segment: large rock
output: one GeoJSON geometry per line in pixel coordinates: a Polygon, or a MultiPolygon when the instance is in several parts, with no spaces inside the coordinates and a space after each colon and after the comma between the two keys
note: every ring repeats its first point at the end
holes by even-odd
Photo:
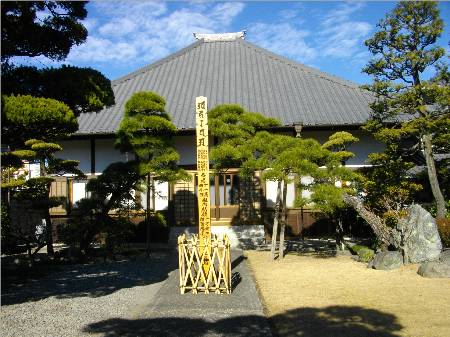
{"type": "Polygon", "coordinates": [[[406,248],[408,252],[409,259],[411,263],[417,263],[436,260],[438,259],[442,249],[442,245],[435,220],[430,213],[419,205],[415,204],[409,207],[407,220],[408,226],[413,227],[412,232],[406,243],[406,248]]]}
{"type": "Polygon", "coordinates": [[[450,265],[450,250],[446,250],[442,252],[441,253],[439,257],[439,261],[446,263],[450,265]]]}
{"type": "Polygon", "coordinates": [[[433,262],[428,262],[424,263],[420,266],[418,270],[418,274],[424,277],[433,278],[450,278],[450,264],[442,262],[441,262],[431,261],[433,262]]]}
{"type": "Polygon", "coordinates": [[[382,270],[390,270],[398,268],[403,265],[403,258],[401,253],[396,251],[389,251],[387,252],[383,252],[377,253],[373,259],[370,264],[371,268],[382,270]]]}

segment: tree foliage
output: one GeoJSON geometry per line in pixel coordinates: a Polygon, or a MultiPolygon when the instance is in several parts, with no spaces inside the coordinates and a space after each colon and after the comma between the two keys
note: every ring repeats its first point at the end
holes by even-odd
{"type": "MultiPolygon", "coordinates": [[[[376,168],[370,177],[377,193],[380,181],[387,181],[383,188],[391,195],[402,195],[403,199],[408,200],[418,188],[417,184],[409,182],[411,168],[417,163],[412,160],[413,155],[421,154],[421,149],[425,158],[430,185],[438,208],[438,217],[445,215],[445,202],[442,190],[442,178],[436,173],[435,160],[438,149],[433,143],[439,143],[441,138],[448,139],[448,119],[449,87],[438,80],[424,81],[423,74],[429,67],[436,64],[445,55],[445,50],[435,44],[443,29],[443,22],[439,15],[439,10],[436,2],[409,2],[400,2],[377,26],[379,30],[365,43],[374,57],[363,71],[372,76],[374,81],[369,87],[376,95],[376,101],[371,105],[373,118],[366,124],[365,129],[373,134],[375,138],[386,145],[386,150],[382,153],[372,155],[370,159],[376,168]]],[[[441,72],[440,80],[445,80],[446,74],[441,72]]]]}
{"type": "Polygon", "coordinates": [[[106,233],[106,240],[110,245],[111,250],[119,241],[123,242],[132,229],[131,224],[125,213],[129,210],[138,208],[133,191],[139,190],[141,177],[138,171],[138,164],[134,161],[128,162],[119,162],[110,164],[102,173],[99,177],[89,180],[85,190],[91,193],[90,197],[80,200],[73,211],[74,215],[70,220],[69,223],[61,228],[62,239],[68,243],[78,245],[83,258],[87,255],[92,244],[98,234],[102,232],[106,233]],[[111,211],[115,211],[115,216],[111,216],[111,211]]]}
{"type": "Polygon", "coordinates": [[[127,102],[125,106],[125,115],[120,125],[117,135],[117,140],[116,145],[122,151],[129,151],[135,154],[139,164],[139,171],[142,176],[149,174],[153,175],[157,180],[166,181],[174,181],[179,180],[184,171],[178,168],[179,155],[172,143],[172,137],[176,132],[176,126],[171,122],[169,114],[165,110],[165,100],[160,96],[151,92],[137,92],[127,102]]]}
{"type": "Polygon", "coordinates": [[[2,62],[14,56],[25,56],[34,57],[42,55],[51,59],[60,60],[64,59],[68,54],[72,46],[81,44],[87,39],[87,31],[80,21],[85,19],[87,15],[85,7],[87,2],[75,1],[4,1],[1,3],[2,39],[1,47],[2,57],[2,62]]]}
{"type": "MultiPolygon", "coordinates": [[[[78,167],[79,162],[72,160],[66,160],[55,157],[54,153],[62,150],[62,147],[58,144],[35,139],[31,139],[25,142],[25,149],[20,149],[2,154],[2,196],[8,200],[13,199],[28,206],[33,210],[37,210],[41,212],[42,216],[45,220],[45,226],[39,235],[36,235],[36,223],[29,223],[28,227],[24,228],[22,224],[16,223],[14,218],[9,223],[9,233],[20,241],[26,242],[29,252],[29,256],[32,257],[30,245],[35,242],[37,245],[34,255],[46,243],[48,246],[48,254],[53,255],[52,221],[50,215],[50,208],[56,207],[64,204],[66,200],[62,197],[50,197],[50,188],[55,176],[69,173],[79,177],[84,177],[83,172],[78,167]],[[40,176],[28,179],[23,175],[14,176],[15,171],[22,168],[24,160],[40,163],[40,176]]],[[[9,209],[9,205],[6,204],[1,206],[9,209]]]]}
{"type": "Polygon", "coordinates": [[[17,96],[2,96],[2,143],[7,144],[14,149],[23,146],[24,142],[31,138],[41,139],[44,141],[54,141],[66,137],[77,130],[78,124],[75,116],[70,108],[65,104],[56,100],[47,98],[38,98],[27,95],[19,95],[17,96]]]}
{"type": "MultiPolygon", "coordinates": [[[[242,147],[248,140],[252,139],[257,132],[274,127],[280,126],[280,122],[275,119],[266,117],[258,113],[250,112],[245,111],[241,106],[234,104],[227,104],[223,105],[219,105],[208,111],[208,118],[209,128],[212,136],[216,137],[218,141],[218,145],[213,147],[211,151],[211,157],[216,170],[233,167],[241,167],[248,158],[250,153],[242,152],[242,147]]],[[[243,175],[246,172],[242,171],[243,175]]]]}
{"type": "Polygon", "coordinates": [[[12,66],[4,67],[2,74],[2,94],[7,95],[30,95],[34,97],[52,98],[68,105],[76,115],[82,112],[94,112],[99,111],[105,106],[109,106],[114,104],[114,94],[111,88],[111,82],[101,73],[91,68],[82,68],[64,65],[59,68],[49,68],[37,69],[36,67],[22,66],[18,67],[12,66]]]}
{"type": "Polygon", "coordinates": [[[155,195],[155,186],[154,181],[176,181],[182,179],[186,180],[191,177],[182,169],[178,167],[179,155],[172,143],[172,138],[176,131],[175,125],[171,122],[169,114],[165,110],[165,99],[153,92],[139,92],[132,95],[125,105],[125,115],[120,125],[117,135],[116,145],[122,152],[129,151],[135,154],[138,165],[138,170],[141,177],[146,179],[146,209],[147,231],[147,254],[150,255],[150,192],[155,195]]]}
{"type": "MultiPolygon", "coordinates": [[[[333,153],[313,139],[303,139],[269,132],[269,128],[279,126],[279,122],[256,113],[249,113],[237,105],[223,105],[212,109],[209,113],[209,125],[212,134],[218,138],[218,144],[211,150],[211,156],[215,169],[220,171],[232,167],[240,167],[240,174],[246,177],[251,176],[258,171],[262,172],[261,176],[263,180],[277,181],[277,195],[272,240],[272,255],[274,259],[278,223],[281,223],[280,244],[280,257],[283,257],[283,249],[284,231],[287,220],[287,207],[286,203],[287,189],[287,184],[295,181],[296,188],[299,192],[296,202],[297,206],[302,206],[313,203],[318,208],[326,213],[332,213],[337,209],[343,206],[343,192],[350,192],[348,187],[340,188],[334,185],[337,180],[352,181],[355,177],[354,173],[341,165],[342,159],[352,155],[348,152],[333,153]],[[311,198],[307,199],[301,197],[303,189],[311,190],[311,198]],[[293,177],[311,177],[310,184],[302,185],[302,180],[293,177]]],[[[345,141],[355,139],[349,133],[340,137],[331,138],[328,145],[344,145],[345,141]]]]}

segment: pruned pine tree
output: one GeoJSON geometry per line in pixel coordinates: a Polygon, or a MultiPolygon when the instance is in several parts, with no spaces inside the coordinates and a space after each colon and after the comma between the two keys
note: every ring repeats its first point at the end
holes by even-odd
{"type": "Polygon", "coordinates": [[[47,251],[49,255],[53,255],[52,224],[49,209],[62,204],[61,198],[49,198],[50,187],[54,176],[68,173],[81,177],[85,175],[77,168],[79,162],[74,160],[64,160],[55,157],[55,152],[61,151],[62,147],[54,141],[66,136],[77,129],[77,121],[72,111],[65,104],[52,99],[38,98],[27,96],[10,96],[2,98],[3,107],[2,112],[3,116],[2,131],[6,131],[6,144],[13,144],[12,151],[2,156],[2,159],[7,158],[6,162],[2,162],[2,171],[22,167],[24,160],[40,162],[40,176],[27,180],[22,177],[14,181],[9,181],[6,186],[2,183],[2,187],[9,187],[7,191],[13,191],[15,197],[30,201],[34,208],[41,208],[44,213],[47,251]],[[39,139],[29,139],[19,147],[19,143],[13,141],[16,136],[18,140],[28,137],[43,137],[39,139]]]}
{"type": "Polygon", "coordinates": [[[273,228],[272,232],[271,259],[275,259],[278,231],[280,225],[279,259],[284,257],[284,239],[287,220],[287,207],[286,203],[287,197],[287,186],[291,181],[292,174],[295,173],[294,164],[295,159],[286,154],[291,150],[298,146],[299,139],[288,136],[272,134],[266,131],[258,131],[254,137],[242,145],[242,152],[248,154],[248,160],[242,164],[242,169],[245,174],[251,174],[257,171],[263,171],[261,178],[264,180],[277,181],[277,195],[275,203],[275,208],[273,228]]]}
{"type": "Polygon", "coordinates": [[[353,172],[341,166],[342,157],[322,147],[317,141],[310,139],[301,139],[283,135],[272,134],[266,130],[279,125],[277,120],[265,117],[258,113],[247,113],[241,107],[234,105],[217,106],[209,112],[209,123],[212,134],[218,138],[218,144],[211,150],[211,158],[217,171],[233,167],[240,167],[240,174],[246,177],[251,176],[258,171],[262,171],[262,180],[277,181],[277,194],[272,237],[271,258],[274,260],[278,233],[278,227],[281,223],[279,254],[281,259],[284,255],[284,234],[287,221],[287,185],[292,182],[293,176],[309,176],[313,178],[313,183],[308,186],[301,186],[301,180],[295,180],[297,188],[301,190],[307,188],[311,190],[313,197],[310,201],[300,197],[296,201],[297,205],[315,202],[317,206],[325,211],[335,209],[336,205],[343,205],[342,194],[347,190],[334,186],[335,180],[352,180],[354,176],[353,172]]]}
{"type": "MultiPolygon", "coordinates": [[[[266,117],[258,113],[245,111],[241,106],[235,104],[217,105],[208,112],[208,120],[210,132],[217,140],[217,144],[212,148],[210,157],[217,172],[224,171],[230,168],[240,167],[240,175],[245,179],[250,179],[256,171],[263,170],[268,166],[261,166],[261,163],[257,163],[253,157],[252,149],[248,147],[249,142],[255,142],[254,138],[260,131],[281,125],[276,119],[266,117]]],[[[277,192],[277,198],[272,238],[276,240],[277,235],[281,201],[281,180],[277,192]]],[[[273,249],[273,254],[275,253],[275,249],[273,249]]]]}
{"type": "MultiPolygon", "coordinates": [[[[241,151],[241,146],[254,137],[257,132],[274,127],[280,126],[280,122],[273,118],[266,117],[258,113],[245,111],[241,106],[234,104],[225,104],[216,106],[208,112],[208,117],[209,129],[211,133],[217,140],[217,145],[211,149],[211,159],[216,170],[222,170],[234,167],[241,167],[244,162],[248,159],[249,153],[241,151]]],[[[242,169],[241,174],[246,174],[245,168],[242,169]]]]}
{"type": "MultiPolygon", "coordinates": [[[[359,139],[348,132],[344,131],[340,131],[335,133],[331,135],[327,141],[321,146],[333,152],[344,167],[348,159],[354,157],[354,153],[348,151],[348,146],[354,143],[359,141],[359,139]]],[[[338,207],[334,210],[335,212],[336,222],[335,226],[336,230],[336,248],[342,251],[346,250],[345,249],[344,239],[343,220],[343,216],[341,210],[342,206],[338,207]]],[[[341,186],[347,186],[348,182],[346,181],[340,181],[341,186]]]]}
{"type": "MultiPolygon", "coordinates": [[[[287,207],[286,202],[287,184],[292,181],[292,177],[299,177],[295,181],[295,185],[298,192],[295,202],[295,206],[302,206],[309,205],[318,209],[328,215],[334,214],[336,210],[343,207],[343,193],[352,193],[352,188],[346,185],[341,187],[335,185],[336,181],[346,181],[350,182],[356,179],[357,174],[341,165],[342,156],[334,153],[324,148],[316,140],[296,138],[287,136],[270,134],[271,141],[265,137],[263,148],[257,148],[253,153],[258,166],[266,166],[263,176],[264,179],[282,181],[283,185],[282,196],[278,208],[282,208],[284,217],[281,223],[279,257],[283,257],[285,227],[287,222],[287,207]],[[303,190],[309,190],[311,194],[310,198],[305,198],[301,195],[303,190]],[[273,154],[272,160],[267,160],[264,148],[273,154]],[[301,177],[309,177],[309,184],[302,184],[301,177]]],[[[276,241],[272,240],[272,251],[275,251],[276,241]]]]}
{"type": "Polygon", "coordinates": [[[448,101],[449,87],[432,81],[424,81],[425,74],[431,66],[436,65],[445,54],[445,49],[436,45],[437,40],[443,32],[443,24],[437,3],[433,1],[419,2],[405,1],[400,3],[377,25],[378,31],[365,44],[374,57],[362,71],[373,77],[373,82],[368,88],[374,92],[377,99],[372,105],[372,119],[366,124],[365,129],[371,132],[376,139],[387,145],[386,151],[371,158],[375,165],[392,160],[407,162],[404,145],[408,143],[407,149],[422,150],[425,158],[430,186],[437,205],[437,218],[445,217],[445,201],[435,163],[436,151],[433,140],[439,137],[437,125],[448,120],[448,103],[445,107],[440,103],[448,101]]]}
{"type": "MultiPolygon", "coordinates": [[[[63,229],[62,233],[62,237],[67,243],[79,245],[81,254],[80,258],[85,259],[89,252],[90,247],[96,235],[102,232],[106,233],[106,241],[110,242],[112,237],[126,232],[129,225],[129,221],[123,214],[130,209],[141,209],[137,204],[134,191],[139,190],[141,177],[138,171],[138,164],[134,161],[127,162],[118,162],[110,164],[97,178],[90,179],[86,186],[86,190],[90,193],[90,197],[81,199],[78,203],[77,207],[72,211],[74,215],[63,229]],[[109,213],[115,211],[114,217],[109,213]]],[[[122,243],[124,238],[121,238],[122,243]]]]}
{"type": "Polygon", "coordinates": [[[50,208],[59,206],[65,202],[61,197],[50,197],[50,188],[55,176],[68,173],[80,177],[86,176],[78,168],[79,161],[73,160],[68,160],[60,159],[55,157],[54,153],[64,149],[58,144],[35,139],[32,139],[25,142],[25,146],[35,153],[35,159],[40,163],[40,177],[29,179],[25,185],[29,188],[21,191],[20,193],[28,195],[30,191],[35,191],[31,193],[37,193],[33,198],[33,202],[38,204],[44,211],[44,217],[46,225],[46,238],[47,252],[51,257],[54,253],[53,246],[52,223],[50,215],[50,208]]]}
{"type": "Polygon", "coordinates": [[[48,142],[52,142],[66,137],[78,129],[78,122],[72,110],[65,104],[54,99],[33,97],[28,95],[2,96],[2,143],[8,145],[13,150],[23,148],[24,142],[30,139],[39,139],[48,142]]]}
{"type": "Polygon", "coordinates": [[[152,92],[139,92],[134,94],[126,103],[125,108],[125,115],[120,125],[117,135],[116,146],[123,152],[129,152],[134,153],[139,166],[139,173],[146,181],[146,208],[147,230],[147,253],[150,253],[150,230],[149,223],[151,207],[150,202],[150,195],[155,193],[155,181],[164,181],[173,182],[178,180],[189,179],[187,173],[178,167],[179,155],[172,143],[172,138],[176,132],[176,127],[171,121],[169,114],[165,111],[165,100],[160,96],[152,92]]]}

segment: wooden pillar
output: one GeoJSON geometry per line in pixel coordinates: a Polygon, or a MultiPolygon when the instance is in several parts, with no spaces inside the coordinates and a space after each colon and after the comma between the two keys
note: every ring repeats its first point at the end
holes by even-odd
{"type": "Polygon", "coordinates": [[[92,175],[95,175],[96,171],[95,153],[96,149],[95,144],[95,138],[93,137],[91,138],[90,139],[90,154],[91,166],[91,170],[90,170],[92,175]]]}
{"type": "Polygon", "coordinates": [[[169,182],[168,185],[168,190],[169,188],[168,195],[168,216],[169,224],[171,225],[175,225],[176,223],[175,213],[174,196],[175,196],[174,187],[175,183],[173,182],[169,182]]]}

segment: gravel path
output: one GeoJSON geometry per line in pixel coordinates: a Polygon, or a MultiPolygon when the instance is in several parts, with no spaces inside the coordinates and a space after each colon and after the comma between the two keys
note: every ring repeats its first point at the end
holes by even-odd
{"type": "Polygon", "coordinates": [[[70,265],[64,266],[58,271],[36,280],[31,280],[23,285],[2,290],[2,305],[1,310],[2,336],[16,336],[20,337],[35,336],[71,336],[98,335],[85,329],[87,325],[113,318],[128,319],[136,318],[143,308],[151,302],[152,298],[159,289],[170,271],[176,268],[172,260],[167,253],[154,253],[151,259],[139,258],[130,260],[83,265],[70,265]]]}

